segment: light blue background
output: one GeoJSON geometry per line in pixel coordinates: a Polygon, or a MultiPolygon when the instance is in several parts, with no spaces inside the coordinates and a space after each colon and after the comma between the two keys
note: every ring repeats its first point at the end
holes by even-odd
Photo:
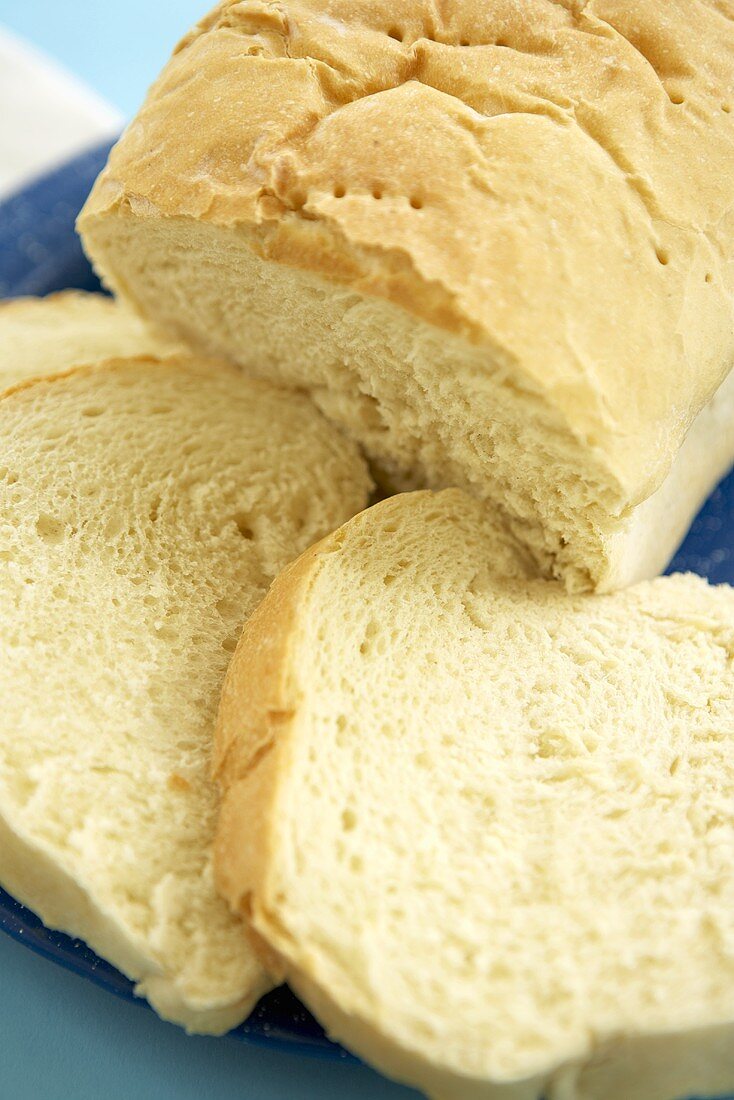
{"type": "Polygon", "coordinates": [[[0,23],[59,60],[128,116],[133,114],[139,105],[148,86],[155,77],[178,40],[215,2],[207,0],[66,0],[0,0],[0,23]]]}
{"type": "MultiPolygon", "coordinates": [[[[229,1039],[216,1040],[188,1037],[142,1008],[126,1004],[0,935],[0,1100],[288,1100],[408,1100],[413,1094],[385,1081],[366,1069],[276,1054],[229,1039]]],[[[177,39],[206,9],[207,0],[52,0],[0,0],[0,22],[59,59],[127,115],[131,115],[177,39]]]]}

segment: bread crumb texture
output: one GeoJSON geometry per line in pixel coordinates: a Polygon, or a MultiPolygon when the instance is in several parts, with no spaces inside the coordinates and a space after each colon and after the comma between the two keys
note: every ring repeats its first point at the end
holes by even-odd
{"type": "Polygon", "coordinates": [[[728,1093],[734,1086],[734,594],[690,575],[666,577],[611,596],[570,597],[556,584],[527,579],[509,544],[474,501],[452,491],[396,497],[359,516],[282,576],[248,626],[230,672],[220,719],[220,769],[227,789],[218,845],[221,884],[279,960],[280,968],[339,1038],[388,1071],[438,1097],[495,1100],[659,1100],[728,1093]],[[244,692],[254,673],[268,669],[251,700],[244,692]]]}
{"type": "Polygon", "coordinates": [[[245,617],[262,597],[271,579],[295,555],[364,505],[370,483],[361,459],[302,396],[282,393],[220,365],[173,358],[166,364],[138,358],[80,370],[13,391],[0,400],[0,589],[4,620],[0,641],[0,827],[0,881],[55,926],[80,936],[134,978],[161,1013],[196,1030],[226,1030],[242,1019],[266,984],[239,925],[213,890],[210,850],[217,800],[209,776],[213,723],[222,680],[245,617]]]}
{"type": "Polygon", "coordinates": [[[322,408],[365,444],[390,485],[402,487],[457,485],[501,504],[542,565],[579,585],[613,585],[654,573],[661,563],[618,563],[615,543],[633,508],[661,484],[690,425],[729,371],[734,357],[734,210],[731,203],[731,165],[734,160],[734,9],[728,0],[567,0],[458,0],[454,3],[381,0],[231,0],[220,5],[184,39],[102,173],[80,223],[88,250],[109,283],[179,335],[292,385],[309,387],[322,408]]]}
{"type": "Polygon", "coordinates": [[[169,355],[181,350],[173,341],[153,332],[125,305],[106,296],[78,291],[64,291],[44,298],[27,298],[10,300],[0,303],[0,389],[5,389],[33,378],[51,374],[110,358],[143,355],[169,355]]]}

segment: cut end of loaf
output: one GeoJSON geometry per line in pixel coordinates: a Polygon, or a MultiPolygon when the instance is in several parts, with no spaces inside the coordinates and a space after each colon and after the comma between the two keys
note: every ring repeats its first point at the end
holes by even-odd
{"type": "Polygon", "coordinates": [[[185,219],[103,218],[90,214],[83,221],[85,243],[104,279],[145,316],[153,317],[176,338],[241,364],[248,372],[281,385],[307,390],[328,418],[361,443],[387,489],[459,486],[487,503],[528,548],[543,573],[562,577],[572,590],[629,582],[652,570],[646,557],[627,561],[622,491],[581,443],[568,434],[558,416],[532,388],[519,396],[505,361],[487,345],[476,346],[415,319],[389,303],[335,287],[315,275],[258,258],[249,238],[185,219]]]}

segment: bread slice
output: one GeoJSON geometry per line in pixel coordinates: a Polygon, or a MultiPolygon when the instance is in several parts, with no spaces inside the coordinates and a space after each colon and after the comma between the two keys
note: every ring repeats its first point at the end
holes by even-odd
{"type": "Polygon", "coordinates": [[[86,249],[108,285],[176,335],[278,381],[310,390],[320,407],[364,445],[392,488],[460,486],[499,508],[546,573],[563,576],[570,587],[612,589],[658,573],[667,562],[705,495],[734,459],[734,378],[727,391],[723,418],[703,412],[734,363],[734,220],[732,212],[734,21],[730,4],[704,0],[459,0],[443,6],[421,0],[284,0],[275,5],[224,0],[180,45],[104,170],[79,221],[86,249]],[[703,413],[697,444],[690,446],[667,494],[640,509],[664,485],[687,434],[703,413]]]}
{"type": "Polygon", "coordinates": [[[222,681],[244,618],[263,595],[272,577],[296,554],[365,504],[370,484],[363,460],[302,396],[285,394],[220,365],[177,358],[164,363],[146,359],[122,360],[25,385],[0,398],[0,699],[0,883],[50,925],[82,938],[131,978],[160,1014],[197,1032],[223,1032],[243,1019],[268,984],[239,925],[214,890],[210,854],[218,798],[209,777],[213,724],[222,681]]]}
{"type": "Polygon", "coordinates": [[[227,676],[219,719],[218,768],[226,792],[217,841],[218,880],[233,909],[248,918],[274,976],[287,979],[335,1037],[390,1074],[445,1100],[669,1100],[734,1091],[734,590],[685,574],[643,583],[619,595],[569,597],[558,584],[528,579],[510,544],[478,504],[456,490],[393,497],[352,520],[285,571],[247,625],[227,676]]]}
{"type": "Polygon", "coordinates": [[[181,350],[180,344],[155,334],[126,306],[104,295],[73,291],[65,291],[43,298],[12,299],[0,303],[0,391],[31,378],[49,375],[82,365],[96,363],[108,358],[143,355],[165,356],[181,350]]]}

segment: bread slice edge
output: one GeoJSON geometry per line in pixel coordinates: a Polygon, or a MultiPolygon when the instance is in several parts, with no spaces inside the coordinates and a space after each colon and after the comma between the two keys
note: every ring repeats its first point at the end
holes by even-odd
{"type": "Polygon", "coordinates": [[[265,979],[245,997],[232,1002],[197,1007],[187,999],[174,978],[163,970],[139,942],[127,932],[49,852],[12,826],[0,805],[0,846],[3,852],[3,886],[15,899],[38,915],[46,927],[80,939],[134,982],[134,995],[146,999],[163,1019],[184,1027],[189,1032],[217,1035],[225,1033],[242,1021],[271,985],[265,979]]]}
{"type": "MultiPolygon", "coordinates": [[[[488,1100],[487,1081],[457,1075],[454,1069],[426,1059],[420,1051],[406,1048],[381,1033],[360,1014],[343,1007],[335,997],[324,992],[323,983],[277,917],[269,900],[278,888],[271,861],[277,850],[281,808],[288,797],[288,761],[291,741],[300,720],[298,682],[294,670],[299,648],[299,620],[327,555],[339,552],[355,517],[301,555],[276,578],[262,603],[248,620],[228,670],[220,703],[215,736],[214,774],[221,788],[220,814],[214,848],[215,877],[218,889],[234,913],[243,919],[256,954],[275,982],[286,981],[316,1016],[331,1039],[344,1044],[396,1080],[420,1087],[439,1100],[488,1100]]],[[[494,1087],[491,1100],[536,1100],[546,1078],[540,1077],[494,1087]]],[[[399,512],[401,496],[382,500],[367,511],[399,512]]],[[[426,489],[409,495],[416,497],[463,496],[460,490],[446,489],[437,493],[426,489]]]]}
{"type": "MultiPolygon", "coordinates": [[[[392,1078],[421,1089],[436,1100],[590,1100],[671,1100],[671,1074],[675,1074],[683,1095],[703,1089],[717,1095],[731,1086],[720,1070],[728,1061],[732,1031],[730,1025],[707,1025],[683,1032],[640,1032],[592,1038],[590,1047],[526,1079],[499,1081],[463,1074],[437,1051],[435,1056],[394,1038],[355,1006],[348,990],[335,985],[332,971],[326,975],[316,955],[301,947],[277,915],[279,831],[291,798],[289,768],[293,742],[309,718],[302,712],[298,673],[304,616],[310,615],[309,599],[327,555],[339,552],[358,517],[354,517],[291,564],[276,580],[246,626],[228,672],[217,721],[214,769],[223,794],[215,846],[215,875],[220,892],[244,922],[259,960],[276,981],[287,981],[335,1041],[339,1041],[392,1078]]],[[[367,511],[399,509],[401,496],[386,499],[367,511]]],[[[458,489],[409,494],[417,497],[464,496],[458,489]]]]}

